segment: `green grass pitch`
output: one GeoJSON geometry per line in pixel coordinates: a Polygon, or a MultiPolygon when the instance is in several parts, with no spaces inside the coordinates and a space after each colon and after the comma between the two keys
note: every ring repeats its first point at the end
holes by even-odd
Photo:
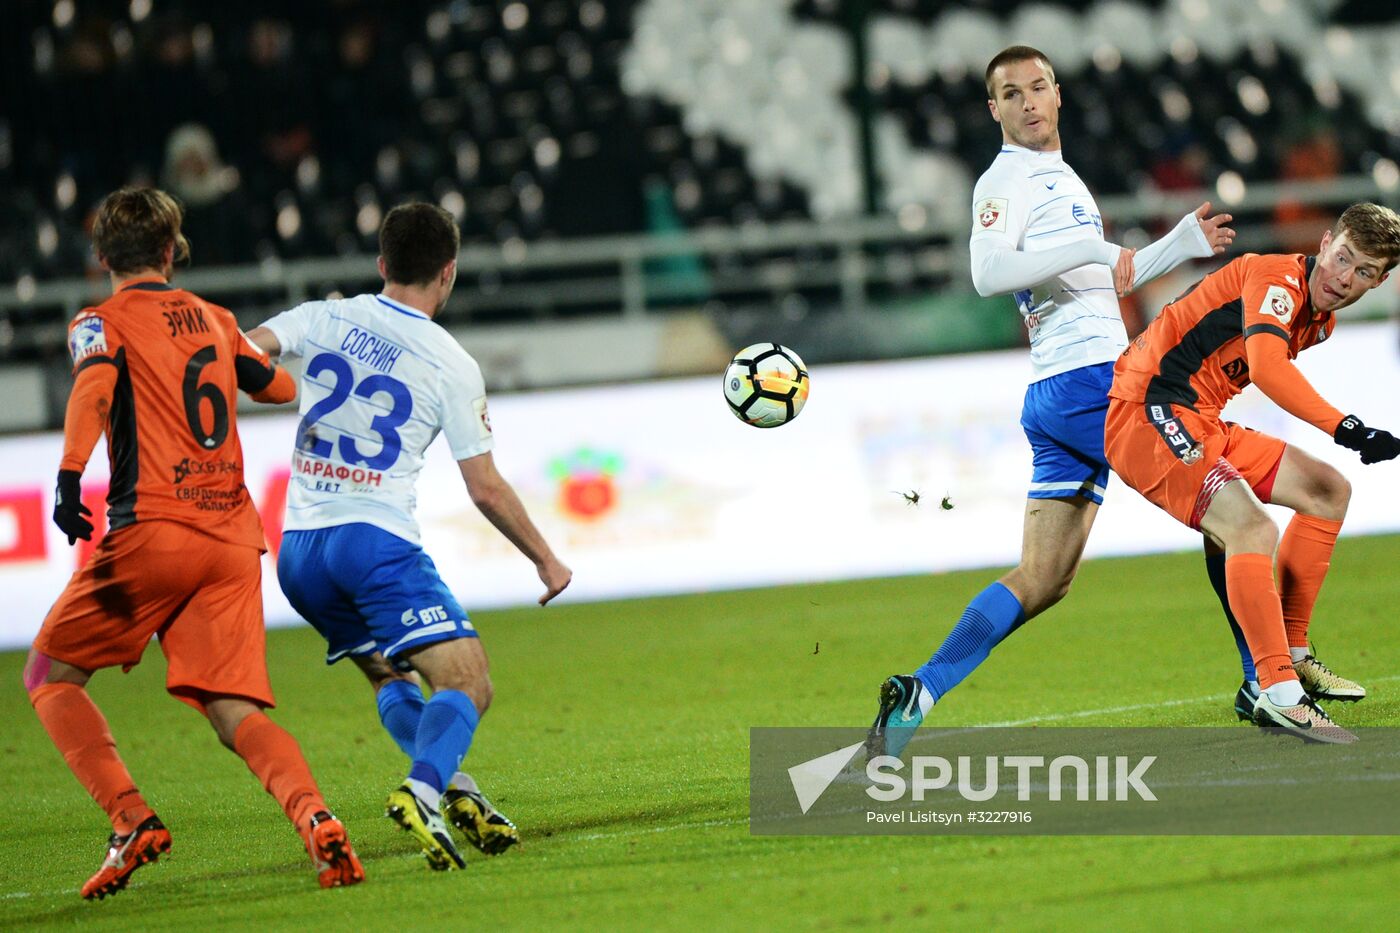
{"type": "MultiPolygon", "coordinates": [[[[268,648],[281,721],[299,738],[330,803],[348,825],[369,877],[356,889],[320,891],[298,839],[273,803],[197,714],[164,695],[158,650],[130,675],[104,671],[92,684],[132,772],[175,836],[172,855],[137,872],[130,889],[102,903],[83,903],[76,891],[100,860],[107,825],[43,734],[20,688],[21,653],[0,654],[4,807],[0,819],[0,929],[85,925],[117,929],[343,929],[586,928],[609,929],[837,929],[889,926],[989,929],[1279,929],[1313,918],[1333,929],[1392,925],[1400,840],[1386,837],[889,837],[752,838],[747,831],[747,729],[757,725],[864,725],[883,677],[921,663],[992,572],[976,572],[476,614],[493,662],[497,696],[468,759],[468,768],[521,828],[525,843],[495,860],[470,853],[468,871],[435,875],[381,811],[406,765],[378,724],[369,689],[351,666],[324,667],[319,638],[308,629],[272,632],[268,648]]],[[[932,714],[938,724],[978,724],[1028,720],[1053,725],[1236,725],[1229,705],[1239,679],[1234,652],[1197,554],[1089,562],[1067,601],[1018,633],[932,714]]],[[[1328,663],[1372,688],[1365,703],[1336,710],[1342,724],[1400,726],[1400,635],[1394,616],[1400,601],[1400,536],[1343,540],[1318,609],[1314,637],[1328,663]]]]}

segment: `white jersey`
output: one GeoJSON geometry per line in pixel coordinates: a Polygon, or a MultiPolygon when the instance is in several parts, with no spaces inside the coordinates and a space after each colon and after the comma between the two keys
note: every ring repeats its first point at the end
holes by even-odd
{"type": "Polygon", "coordinates": [[[427,448],[440,431],[445,434],[454,458],[462,460],[490,451],[493,443],[480,367],[454,338],[422,312],[380,295],[303,303],[263,324],[278,338],[283,354],[305,357],[300,387],[300,416],[288,494],[285,530],[312,529],[355,523],[369,523],[417,544],[421,540],[415,515],[416,481],[427,448]]]}
{"type": "MultiPolygon", "coordinates": [[[[1085,185],[1063,159],[1060,151],[1039,152],[1003,143],[1001,152],[975,185],[972,241],[987,240],[1017,251],[1037,252],[1088,238],[1103,243],[1103,225],[1099,209],[1085,185]]],[[[1128,345],[1126,330],[1121,317],[1110,266],[1094,263],[1076,268],[1013,294],[1029,331],[1034,381],[1093,364],[1114,361],[1128,345]]]]}

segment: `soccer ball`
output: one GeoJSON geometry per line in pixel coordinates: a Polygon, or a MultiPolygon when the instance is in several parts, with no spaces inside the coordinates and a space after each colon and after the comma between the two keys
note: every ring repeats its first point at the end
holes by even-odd
{"type": "Polygon", "coordinates": [[[724,394],[731,411],[741,420],[756,427],[765,428],[777,427],[795,418],[806,402],[809,390],[809,380],[805,365],[799,356],[788,348],[772,343],[757,343],[739,351],[727,368],[724,377],[724,394]]]}

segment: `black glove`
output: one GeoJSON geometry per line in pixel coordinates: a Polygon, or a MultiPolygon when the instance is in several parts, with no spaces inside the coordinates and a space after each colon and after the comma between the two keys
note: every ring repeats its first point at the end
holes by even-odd
{"type": "Polygon", "coordinates": [[[71,546],[77,539],[90,540],[94,527],[90,521],[84,517],[92,514],[90,509],[81,502],[80,473],[72,470],[60,470],[58,474],[55,505],[53,515],[54,522],[68,537],[68,542],[71,546]]]}
{"type": "Polygon", "coordinates": [[[1370,464],[1390,460],[1400,455],[1400,440],[1387,431],[1366,427],[1355,415],[1347,415],[1339,424],[1334,433],[1334,439],[1339,445],[1360,452],[1362,464],[1370,464]]]}

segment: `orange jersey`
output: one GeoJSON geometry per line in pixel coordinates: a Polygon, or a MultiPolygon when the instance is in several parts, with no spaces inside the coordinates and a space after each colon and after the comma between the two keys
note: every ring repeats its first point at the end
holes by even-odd
{"type": "Polygon", "coordinates": [[[290,398],[290,378],[244,337],[231,313],[155,276],[132,280],[105,302],[78,315],[69,326],[69,342],[76,380],[65,420],[65,450],[60,469],[82,471],[101,431],[106,430],[111,474],[108,497],[109,529],[115,530],[142,520],[161,519],[184,523],[220,540],[265,549],[263,529],[243,481],[243,454],[236,427],[236,394],[240,387],[260,397],[290,398]]]}
{"type": "Polygon", "coordinates": [[[1128,401],[1182,405],[1210,418],[1217,418],[1225,404],[1252,382],[1289,413],[1332,435],[1344,414],[1322,399],[1291,362],[1303,350],[1328,338],[1334,323],[1332,314],[1314,311],[1309,298],[1307,281],[1315,260],[1301,255],[1269,255],[1245,254],[1210,274],[1170,304],[1117,359],[1110,396],[1128,401]]]}

